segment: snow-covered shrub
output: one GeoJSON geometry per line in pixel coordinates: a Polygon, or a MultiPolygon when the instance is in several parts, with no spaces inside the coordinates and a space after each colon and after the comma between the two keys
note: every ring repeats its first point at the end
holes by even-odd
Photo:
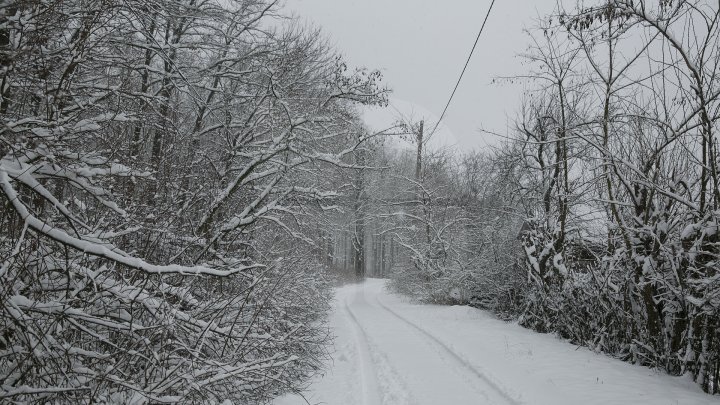
{"type": "Polygon", "coordinates": [[[400,263],[392,269],[393,275],[389,286],[393,291],[410,297],[419,302],[438,304],[467,304],[470,298],[466,280],[457,268],[450,267],[441,262],[423,257],[414,257],[409,261],[400,263]]]}
{"type": "Polygon", "coordinates": [[[220,402],[227,398],[259,401],[284,390],[295,381],[302,381],[319,366],[319,360],[324,357],[328,332],[323,325],[329,299],[329,287],[314,263],[300,257],[276,261],[270,268],[249,270],[233,277],[157,275],[143,274],[103,260],[65,251],[66,246],[56,243],[41,243],[35,238],[27,238],[3,276],[12,282],[3,289],[4,315],[0,321],[0,346],[5,354],[0,361],[0,375],[4,384],[2,397],[16,401],[47,400],[77,403],[93,400],[102,403],[205,401],[220,402]]]}

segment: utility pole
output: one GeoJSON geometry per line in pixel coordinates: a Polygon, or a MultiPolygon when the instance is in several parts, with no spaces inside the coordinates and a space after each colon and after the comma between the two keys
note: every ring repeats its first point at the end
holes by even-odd
{"type": "Polygon", "coordinates": [[[428,244],[430,241],[430,233],[429,218],[429,214],[426,200],[422,184],[422,158],[424,134],[424,120],[420,120],[418,131],[416,134],[417,144],[417,153],[416,164],[415,179],[417,183],[417,197],[419,202],[422,206],[421,212],[418,213],[425,219],[425,236],[428,244]]]}
{"type": "Polygon", "coordinates": [[[419,129],[416,135],[417,139],[417,153],[416,166],[415,177],[416,181],[420,182],[421,178],[422,162],[423,135],[424,125],[424,120],[420,120],[419,129]]]}

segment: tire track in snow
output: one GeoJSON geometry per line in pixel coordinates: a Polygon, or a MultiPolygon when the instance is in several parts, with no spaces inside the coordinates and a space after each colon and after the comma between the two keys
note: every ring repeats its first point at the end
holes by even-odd
{"type": "Polygon", "coordinates": [[[360,373],[363,399],[363,405],[382,405],[381,395],[377,379],[369,346],[367,335],[360,324],[357,318],[350,308],[346,299],[343,302],[345,311],[351,321],[352,327],[354,331],[354,338],[358,352],[358,361],[360,368],[360,373]]]}
{"type": "MultiPolygon", "coordinates": [[[[410,391],[407,388],[407,383],[398,371],[394,367],[388,353],[380,348],[381,345],[369,334],[356,314],[350,307],[347,301],[344,301],[348,314],[353,317],[367,344],[367,348],[374,367],[375,374],[378,384],[379,391],[382,396],[382,404],[395,405],[412,405],[417,403],[410,391]]],[[[376,306],[370,306],[366,299],[364,290],[360,295],[357,291],[354,296],[356,299],[355,303],[363,304],[374,309],[376,306]]]]}
{"type": "Polygon", "coordinates": [[[426,330],[390,308],[381,302],[376,295],[375,300],[380,307],[393,316],[417,331],[433,343],[437,345],[454,360],[464,368],[484,382],[488,386],[494,390],[499,396],[512,405],[521,405],[524,403],[515,398],[484,373],[478,369],[438,338],[426,330]]]}

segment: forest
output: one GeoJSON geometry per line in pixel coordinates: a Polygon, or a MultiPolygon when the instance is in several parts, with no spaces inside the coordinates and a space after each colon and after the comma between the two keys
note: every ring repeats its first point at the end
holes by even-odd
{"type": "Polygon", "coordinates": [[[437,122],[399,118],[395,126],[376,132],[363,123],[363,108],[387,106],[391,88],[380,71],[350,66],[319,30],[287,16],[278,0],[7,0],[0,7],[0,403],[266,403],[285,393],[302,391],[310,378],[323,370],[333,336],[326,323],[335,285],[371,277],[389,278],[392,290],[424,303],[470,305],[617,358],[675,375],[689,375],[707,394],[720,394],[720,197],[718,135],[720,131],[720,5],[706,0],[598,0],[543,17],[529,33],[530,47],[521,53],[526,75],[496,80],[521,80],[527,87],[510,128],[493,135],[499,142],[481,151],[429,147],[437,122]]]}

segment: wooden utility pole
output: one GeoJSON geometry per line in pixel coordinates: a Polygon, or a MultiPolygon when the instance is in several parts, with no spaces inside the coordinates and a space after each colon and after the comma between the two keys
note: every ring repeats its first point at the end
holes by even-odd
{"type": "Polygon", "coordinates": [[[424,120],[420,120],[419,129],[416,135],[417,137],[417,153],[416,166],[415,177],[418,182],[421,180],[422,162],[423,135],[424,125],[424,120]]]}
{"type": "Polygon", "coordinates": [[[419,202],[422,207],[421,211],[417,214],[425,218],[425,236],[428,243],[430,243],[430,228],[428,220],[429,220],[427,202],[422,185],[422,160],[424,133],[424,120],[420,120],[418,131],[416,134],[417,142],[417,149],[416,166],[415,177],[417,184],[417,197],[419,202]]]}

